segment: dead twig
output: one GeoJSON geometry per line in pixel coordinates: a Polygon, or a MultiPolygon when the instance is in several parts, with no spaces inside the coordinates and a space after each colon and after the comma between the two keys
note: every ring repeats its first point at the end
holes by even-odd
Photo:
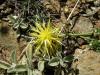
{"type": "MultiPolygon", "coordinates": [[[[70,18],[74,12],[76,7],[80,1],[81,0],[77,0],[77,1],[74,7],[69,15],[67,19],[68,22],[70,18]]],[[[65,24],[64,24],[61,29],[61,32],[65,26],[65,24]]]]}
{"type": "Polygon", "coordinates": [[[32,42],[34,38],[31,39],[31,40],[23,50],[19,57],[18,56],[18,60],[19,62],[21,58],[22,58],[29,46],[32,42]]]}

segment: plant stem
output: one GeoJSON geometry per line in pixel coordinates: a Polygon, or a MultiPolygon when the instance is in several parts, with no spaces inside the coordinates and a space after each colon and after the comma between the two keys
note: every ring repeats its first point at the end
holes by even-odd
{"type": "Polygon", "coordinates": [[[29,0],[28,3],[28,13],[29,15],[30,6],[30,2],[32,1],[29,0]]]}
{"type": "Polygon", "coordinates": [[[82,34],[76,34],[70,33],[67,35],[72,36],[90,36],[94,33],[90,33],[82,34]]]}
{"type": "Polygon", "coordinates": [[[96,35],[100,35],[100,33],[91,33],[93,32],[89,33],[79,34],[70,33],[67,35],[72,36],[87,36],[96,35]]]}

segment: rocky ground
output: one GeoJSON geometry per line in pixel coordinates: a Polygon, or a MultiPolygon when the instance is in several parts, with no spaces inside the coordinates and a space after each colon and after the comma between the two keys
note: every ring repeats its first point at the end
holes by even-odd
{"type": "Polygon", "coordinates": [[[95,52],[91,50],[89,50],[89,48],[85,46],[84,47],[83,49],[76,49],[75,52],[74,56],[79,59],[78,60],[78,61],[73,63],[73,67],[78,69],[78,75],[91,75],[89,74],[94,75],[99,75],[100,73],[99,69],[100,71],[100,53],[95,52]]]}
{"type": "MultiPolygon", "coordinates": [[[[89,33],[93,32],[93,29],[96,28],[100,28],[100,0],[81,0],[76,8],[76,9],[70,19],[68,26],[71,31],[71,32],[75,32],[83,34],[85,33],[89,33]]],[[[9,26],[8,19],[8,15],[15,13],[12,4],[6,4],[6,0],[5,2],[0,1],[3,3],[0,3],[0,59],[3,60],[4,60],[10,63],[10,59],[9,57],[11,53],[11,50],[15,49],[19,52],[17,53],[19,57],[19,55],[26,44],[26,43],[27,42],[22,39],[21,40],[18,44],[16,36],[16,31],[15,33],[10,25],[9,26]]],[[[79,59],[77,60],[79,61],[74,62],[72,67],[77,68],[79,70],[78,75],[100,75],[100,53],[94,52],[96,51],[90,50],[86,45],[84,46],[81,42],[81,46],[80,44],[76,50],[75,48],[75,52],[74,56],[79,59]]],[[[45,7],[46,5],[46,10],[48,10],[55,19],[53,20],[55,25],[60,26],[64,25],[63,24],[67,25],[67,20],[68,14],[70,14],[74,6],[75,6],[76,0],[49,0],[43,0],[43,3],[45,7]]],[[[78,41],[80,42],[83,40],[78,41]]],[[[75,47],[75,42],[74,45],[75,47]]]]}

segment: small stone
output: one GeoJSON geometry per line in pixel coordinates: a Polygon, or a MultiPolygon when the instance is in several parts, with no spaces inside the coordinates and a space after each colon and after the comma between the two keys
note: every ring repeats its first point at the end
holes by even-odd
{"type": "MultiPolygon", "coordinates": [[[[78,62],[77,66],[76,64],[78,71],[79,69],[79,74],[77,75],[100,75],[100,54],[95,52],[88,49],[88,50],[81,54],[79,50],[79,52],[80,56],[77,57],[79,57],[78,62]]],[[[77,54],[77,49],[75,52],[75,57],[77,54]]],[[[72,67],[74,67],[76,63],[73,63],[74,66],[72,67]]]]}
{"type": "Polygon", "coordinates": [[[91,33],[93,30],[93,25],[89,19],[85,17],[80,17],[77,21],[73,29],[71,30],[74,32],[82,34],[91,33]]]}
{"type": "Polygon", "coordinates": [[[77,41],[79,45],[83,45],[85,42],[85,40],[81,38],[77,38],[77,41]]]}

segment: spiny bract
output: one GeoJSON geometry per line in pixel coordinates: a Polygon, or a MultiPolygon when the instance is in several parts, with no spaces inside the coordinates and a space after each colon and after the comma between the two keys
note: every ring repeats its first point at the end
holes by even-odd
{"type": "Polygon", "coordinates": [[[50,19],[47,23],[47,24],[44,22],[42,22],[42,23],[38,21],[36,22],[35,23],[35,27],[32,27],[32,31],[34,31],[30,33],[31,36],[35,38],[35,40],[33,41],[35,48],[36,49],[34,49],[36,54],[40,53],[40,51],[43,56],[49,55],[50,56],[55,55],[58,50],[58,49],[61,45],[61,43],[63,35],[60,29],[61,28],[57,28],[53,26],[52,25],[50,21],[50,19]]]}

